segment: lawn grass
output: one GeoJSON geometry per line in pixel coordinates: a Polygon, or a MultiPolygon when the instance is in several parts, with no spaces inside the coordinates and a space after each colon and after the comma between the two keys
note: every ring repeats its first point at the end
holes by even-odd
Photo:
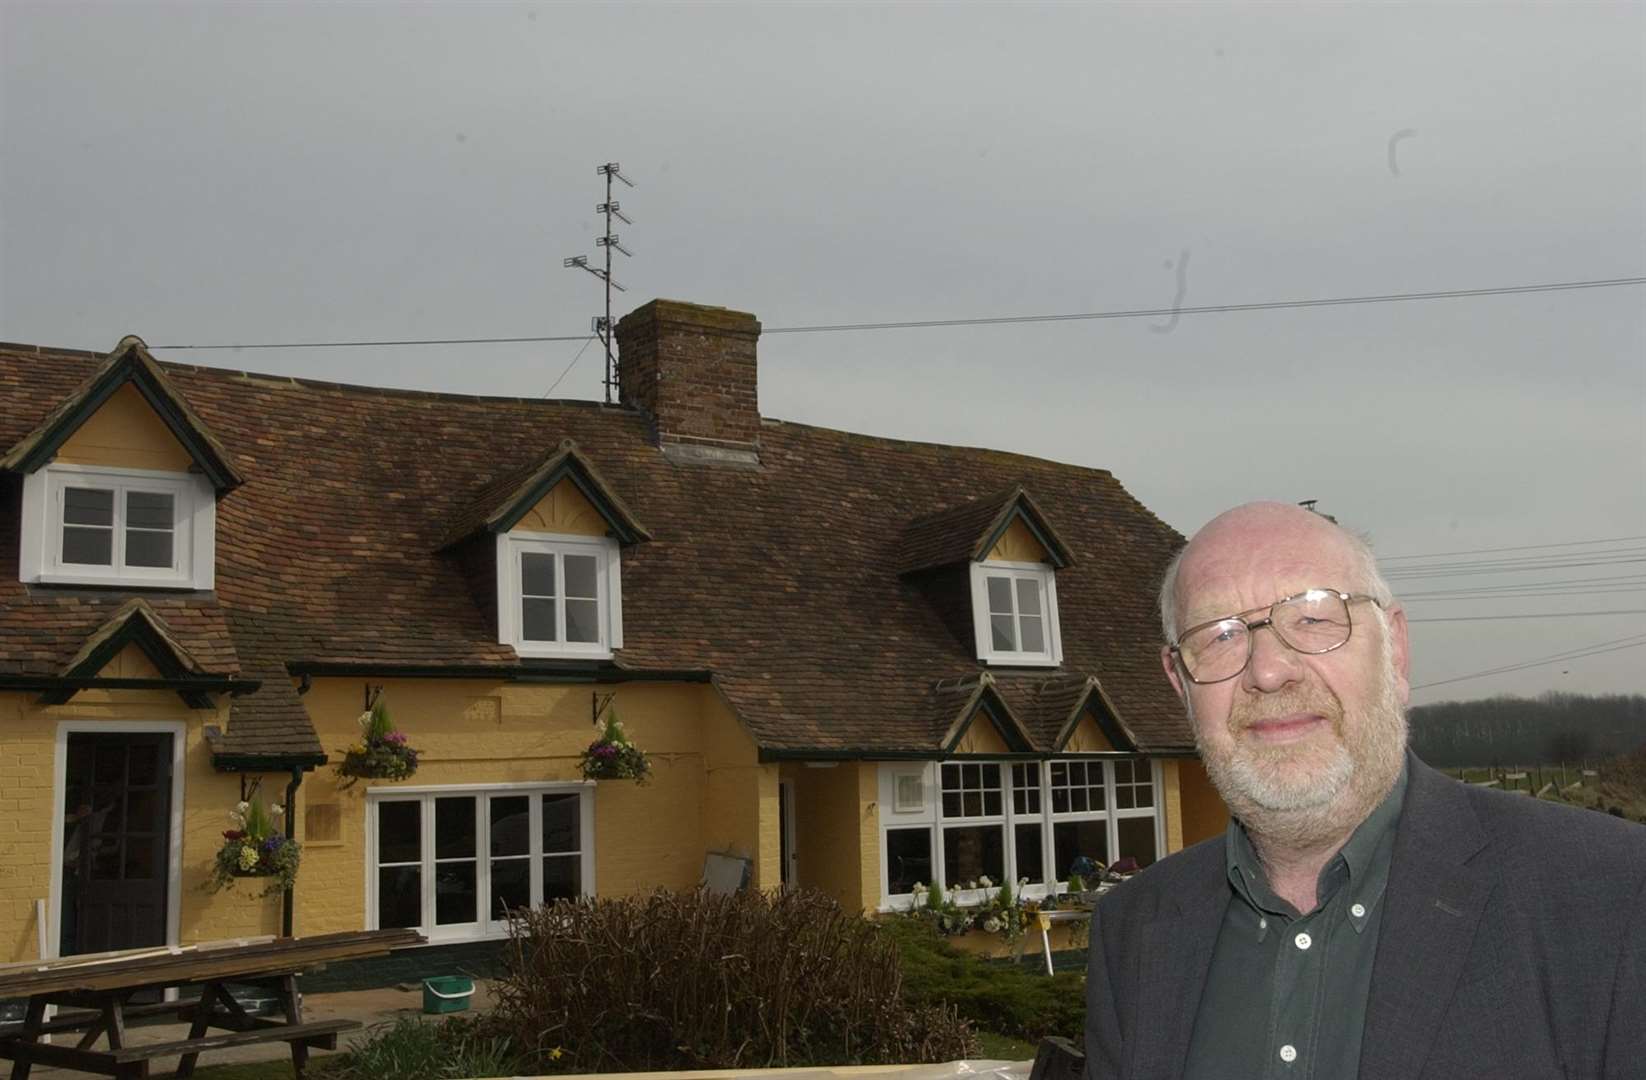
{"type": "Polygon", "coordinates": [[[1020,1061],[1033,1060],[1036,1054],[1036,1044],[1014,1037],[986,1031],[978,1031],[976,1035],[979,1047],[978,1054],[979,1058],[987,1060],[1020,1061]]]}

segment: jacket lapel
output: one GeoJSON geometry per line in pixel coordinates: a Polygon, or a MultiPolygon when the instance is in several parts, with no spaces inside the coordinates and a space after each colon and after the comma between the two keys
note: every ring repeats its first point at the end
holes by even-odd
{"type": "Polygon", "coordinates": [[[1218,844],[1206,844],[1198,854],[1213,864],[1200,873],[1182,875],[1186,882],[1194,882],[1163,901],[1157,917],[1144,928],[1136,1014],[1133,1023],[1135,1049],[1126,1075],[1134,1080],[1179,1077],[1184,1069],[1199,1003],[1228,900],[1229,888],[1223,870],[1223,847],[1218,844]]]}
{"type": "Polygon", "coordinates": [[[1359,1080],[1411,1080],[1421,1074],[1469,953],[1481,915],[1499,876],[1489,859],[1475,859],[1488,840],[1462,785],[1440,775],[1409,755],[1409,786],[1398,827],[1365,1022],[1359,1080]]]}

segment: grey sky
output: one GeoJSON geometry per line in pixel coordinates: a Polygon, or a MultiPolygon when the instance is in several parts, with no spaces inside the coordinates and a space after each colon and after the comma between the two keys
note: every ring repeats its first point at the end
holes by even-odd
{"type": "MultiPolygon", "coordinates": [[[[103,350],[133,331],[152,344],[583,334],[600,303],[597,281],[560,263],[595,250],[598,163],[615,159],[632,178],[620,311],[659,295],[752,310],[768,326],[1172,307],[1256,302],[1646,275],[1646,6],[1011,5],[25,4],[0,1],[0,339],[103,350]]],[[[1646,289],[1639,288],[1058,324],[765,336],[760,347],[764,415],[911,439],[985,445],[1110,469],[1163,519],[1187,533],[1234,501],[1313,498],[1393,556],[1646,535],[1646,289]]],[[[493,394],[541,396],[579,350],[576,343],[387,349],[165,352],[167,359],[344,381],[493,394]]],[[[1646,632],[1643,614],[1415,624],[1414,682],[1421,684],[1646,632]]],[[[1404,590],[1620,576],[1633,592],[1410,603],[1413,618],[1646,609],[1646,571],[1640,561],[1396,584],[1404,590]]],[[[1419,691],[1414,701],[1548,690],[1641,692],[1646,647],[1419,691]]],[[[599,347],[587,350],[555,396],[599,397],[599,347]]],[[[1643,541],[1518,553],[1645,558],[1643,541]]]]}

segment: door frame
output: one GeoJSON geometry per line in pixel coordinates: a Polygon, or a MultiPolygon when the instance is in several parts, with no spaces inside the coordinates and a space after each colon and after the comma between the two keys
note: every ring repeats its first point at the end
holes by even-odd
{"type": "Polygon", "coordinates": [[[779,779],[779,810],[781,837],[780,848],[786,852],[786,865],[780,867],[780,881],[784,882],[784,887],[788,892],[799,888],[799,863],[796,845],[796,796],[794,780],[779,779]]]}
{"type": "Polygon", "coordinates": [[[75,720],[60,720],[55,737],[48,916],[48,958],[56,958],[60,955],[61,887],[66,793],[66,776],[68,737],[72,733],[143,734],[169,734],[173,736],[171,810],[168,850],[166,945],[179,945],[185,746],[187,723],[183,721],[75,720]]]}

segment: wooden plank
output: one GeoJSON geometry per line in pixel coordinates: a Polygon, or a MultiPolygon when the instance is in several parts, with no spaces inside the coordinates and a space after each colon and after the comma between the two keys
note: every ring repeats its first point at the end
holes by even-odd
{"type": "Polygon", "coordinates": [[[361,1027],[360,1021],[336,1019],[244,1032],[209,1035],[198,1038],[125,1047],[108,1055],[111,1060],[121,1063],[189,1053],[198,1053],[245,1045],[273,1042],[305,1043],[314,1038],[329,1036],[361,1027]]]}
{"type": "Polygon", "coordinates": [[[116,1075],[116,1062],[111,1054],[100,1051],[79,1050],[65,1046],[43,1043],[30,1043],[13,1039],[0,1042],[0,1058],[15,1061],[12,1075],[15,1080],[28,1080],[32,1064],[36,1063],[111,1076],[116,1075]]]}
{"type": "Polygon", "coordinates": [[[22,997],[71,991],[97,991],[229,980],[239,977],[278,975],[301,971],[319,963],[377,955],[426,940],[410,929],[343,933],[303,938],[276,939],[264,944],[213,950],[197,950],[181,955],[170,954],[113,960],[93,966],[9,973],[0,977],[0,997],[22,997]]]}
{"type": "MultiPolygon", "coordinates": [[[[62,1013],[52,1020],[43,1022],[38,1030],[42,1034],[76,1031],[101,1022],[101,1010],[84,1010],[68,1013],[62,1013]]],[[[181,1014],[192,1007],[195,1001],[191,1000],[163,1002],[126,1006],[124,1012],[127,1020],[177,1013],[180,1019],[188,1019],[181,1014]]],[[[23,1026],[21,1022],[0,1025],[0,1040],[21,1033],[23,1026]]]]}

